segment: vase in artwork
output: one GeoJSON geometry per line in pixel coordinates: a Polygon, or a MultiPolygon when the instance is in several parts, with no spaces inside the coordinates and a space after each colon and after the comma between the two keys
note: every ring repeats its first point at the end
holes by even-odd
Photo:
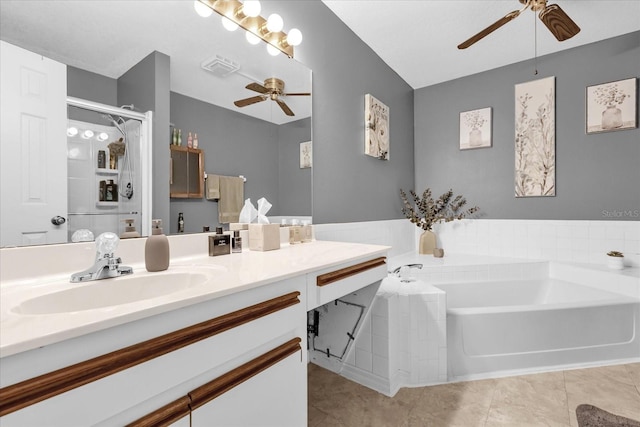
{"type": "Polygon", "coordinates": [[[613,105],[610,105],[603,111],[602,116],[602,129],[613,129],[621,127],[623,124],[622,117],[622,113],[620,109],[613,105]]]}
{"type": "Polygon", "coordinates": [[[482,145],[482,134],[481,130],[474,128],[469,133],[469,142],[470,146],[475,147],[482,145]]]}
{"type": "Polygon", "coordinates": [[[419,246],[419,254],[433,254],[436,247],[436,236],[431,230],[426,230],[420,235],[419,246]]]}

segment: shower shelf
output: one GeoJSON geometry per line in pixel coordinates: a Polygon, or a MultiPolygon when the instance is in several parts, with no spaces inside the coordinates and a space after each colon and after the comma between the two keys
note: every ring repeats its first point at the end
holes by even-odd
{"type": "Polygon", "coordinates": [[[118,207],[118,201],[97,201],[96,204],[97,207],[114,208],[118,207]]]}
{"type": "Polygon", "coordinates": [[[117,175],[119,171],[116,169],[98,168],[97,167],[96,172],[97,174],[106,175],[117,175]]]}

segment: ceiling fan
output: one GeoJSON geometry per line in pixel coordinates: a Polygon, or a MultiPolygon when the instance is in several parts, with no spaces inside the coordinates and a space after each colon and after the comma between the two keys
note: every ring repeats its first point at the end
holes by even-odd
{"type": "Polygon", "coordinates": [[[238,107],[243,107],[270,99],[278,104],[285,114],[289,116],[294,116],[293,111],[288,106],[280,97],[289,96],[308,96],[312,94],[308,93],[284,93],[285,84],[283,80],[273,77],[265,79],[264,86],[254,82],[247,85],[246,88],[247,89],[260,93],[261,95],[235,101],[234,104],[238,107]]]}
{"type": "Polygon", "coordinates": [[[477,42],[502,26],[519,16],[525,10],[529,8],[535,12],[539,12],[539,19],[543,22],[558,41],[564,41],[576,35],[580,31],[579,27],[557,4],[547,5],[547,0],[520,0],[518,1],[525,6],[520,10],[516,10],[509,13],[491,25],[462,43],[458,45],[458,49],[465,49],[477,42]]]}

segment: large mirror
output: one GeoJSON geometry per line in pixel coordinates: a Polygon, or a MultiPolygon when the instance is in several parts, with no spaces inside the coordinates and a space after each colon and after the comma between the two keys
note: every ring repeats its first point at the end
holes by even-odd
{"type": "MultiPolygon", "coordinates": [[[[195,14],[192,1],[128,1],[124,2],[39,0],[25,1],[3,0],[0,4],[0,39],[66,65],[68,95],[118,107],[128,98],[124,92],[131,89],[131,78],[123,82],[121,78],[155,52],[168,59],[168,86],[164,93],[157,94],[169,112],[169,121],[166,131],[160,132],[154,127],[153,150],[168,149],[173,128],[182,130],[182,141],[186,146],[189,133],[198,137],[199,147],[204,153],[204,167],[207,174],[246,177],[243,198],[251,198],[253,203],[263,196],[274,205],[268,215],[279,221],[280,217],[309,219],[312,214],[312,169],[302,164],[303,152],[308,153],[311,137],[311,96],[289,96],[281,98],[294,115],[287,115],[279,104],[268,98],[256,103],[242,102],[239,108],[233,102],[261,95],[245,87],[250,84],[267,85],[266,79],[276,78],[284,82],[284,92],[311,93],[311,69],[281,54],[275,57],[267,53],[264,42],[253,46],[248,43],[242,29],[231,32],[224,29],[218,14],[203,18],[195,14]]],[[[201,232],[203,228],[218,225],[217,201],[204,199],[170,199],[170,223],[164,226],[167,233],[176,233],[178,213],[182,212],[185,219],[185,232],[201,232]]],[[[165,170],[169,180],[169,165],[153,162],[154,180],[158,180],[159,171],[165,170]]],[[[168,194],[154,192],[162,186],[155,185],[153,198],[168,198],[168,194]]],[[[64,183],[68,177],[48,176],[52,182],[64,183]]],[[[268,10],[269,3],[264,1],[262,16],[278,11],[268,10]]],[[[144,113],[148,108],[132,105],[134,112],[144,113]]],[[[151,218],[153,212],[141,212],[142,217],[151,218]]],[[[295,25],[285,22],[285,31],[295,25]]],[[[69,123],[65,110],[64,127],[69,123]]]]}

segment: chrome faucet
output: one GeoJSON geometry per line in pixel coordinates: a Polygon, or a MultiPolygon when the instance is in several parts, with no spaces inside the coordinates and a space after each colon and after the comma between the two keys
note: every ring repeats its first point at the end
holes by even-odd
{"type": "Polygon", "coordinates": [[[411,282],[416,280],[411,277],[411,268],[423,269],[423,264],[418,263],[416,264],[409,264],[403,265],[390,272],[395,275],[401,279],[401,282],[406,283],[411,282]]]}
{"type": "Polygon", "coordinates": [[[83,271],[72,274],[70,281],[73,283],[98,280],[107,278],[118,277],[124,275],[132,274],[134,270],[130,267],[121,265],[122,261],[120,257],[115,258],[114,253],[119,241],[118,237],[115,233],[105,232],[98,236],[96,240],[96,247],[97,251],[94,265],[83,271]]]}
{"type": "Polygon", "coordinates": [[[403,267],[413,268],[422,269],[423,265],[424,264],[417,263],[419,264],[407,264],[399,267],[393,270],[391,273],[395,275],[399,276],[400,272],[403,267]]]}

